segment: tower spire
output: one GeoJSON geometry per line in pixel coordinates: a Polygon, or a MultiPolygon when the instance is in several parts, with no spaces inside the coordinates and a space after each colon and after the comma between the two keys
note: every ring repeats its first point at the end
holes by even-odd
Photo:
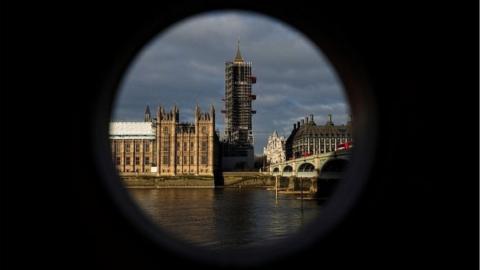
{"type": "Polygon", "coordinates": [[[197,120],[200,116],[201,111],[199,106],[197,102],[195,108],[195,116],[197,120]]]}
{"type": "Polygon", "coordinates": [[[147,122],[151,121],[151,115],[150,110],[148,105],[147,105],[145,110],[144,117],[144,121],[147,122]]]}
{"type": "Polygon", "coordinates": [[[238,38],[237,42],[237,46],[236,55],[234,59],[234,62],[244,62],[244,61],[241,55],[239,44],[240,44],[240,40],[238,38]]]}

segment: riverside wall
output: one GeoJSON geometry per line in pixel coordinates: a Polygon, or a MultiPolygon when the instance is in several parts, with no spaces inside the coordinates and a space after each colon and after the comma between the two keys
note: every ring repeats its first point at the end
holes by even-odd
{"type": "Polygon", "coordinates": [[[123,184],[128,188],[203,188],[226,187],[271,187],[275,185],[275,177],[269,175],[265,175],[257,172],[225,172],[217,175],[216,177],[212,176],[164,176],[127,174],[120,175],[123,184]]]}
{"type": "MultiPolygon", "coordinates": [[[[275,176],[267,175],[256,172],[223,172],[216,177],[212,176],[165,176],[143,175],[121,175],[122,183],[128,188],[143,188],[147,189],[164,188],[271,188],[275,187],[275,176]]],[[[301,179],[293,176],[289,177],[284,177],[278,176],[277,181],[279,190],[294,191],[298,191],[303,190],[312,193],[317,193],[325,195],[331,194],[338,181],[332,180],[327,181],[314,178],[309,179],[307,178],[301,179]]]]}

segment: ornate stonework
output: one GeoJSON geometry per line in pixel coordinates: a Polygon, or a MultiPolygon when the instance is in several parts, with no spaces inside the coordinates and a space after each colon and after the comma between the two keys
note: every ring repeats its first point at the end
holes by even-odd
{"type": "Polygon", "coordinates": [[[145,112],[144,122],[111,122],[110,137],[112,148],[112,156],[119,172],[124,173],[132,172],[139,173],[146,173],[160,175],[213,175],[216,168],[215,150],[217,139],[215,131],[215,111],[212,105],[209,112],[203,114],[197,105],[195,112],[195,123],[179,123],[179,110],[175,105],[171,111],[165,113],[164,108],[159,107],[156,118],[151,118],[148,106],[145,112]]]}
{"type": "Polygon", "coordinates": [[[275,130],[272,135],[268,137],[268,142],[266,147],[264,147],[264,154],[266,158],[268,164],[274,164],[278,163],[283,162],[286,160],[285,155],[285,139],[282,135],[281,138],[275,130]]]}

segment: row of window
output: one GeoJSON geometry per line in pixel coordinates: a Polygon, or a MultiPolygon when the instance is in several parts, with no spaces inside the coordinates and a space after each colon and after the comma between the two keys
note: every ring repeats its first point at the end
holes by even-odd
{"type": "MultiPolygon", "coordinates": [[[[330,146],[334,147],[336,145],[335,143],[329,143],[325,144],[321,143],[323,144],[310,144],[310,148],[313,149],[315,147],[317,150],[319,147],[322,148],[325,146],[327,147],[330,146]]],[[[308,144],[301,144],[300,145],[296,145],[292,148],[308,148],[308,144]]],[[[342,142],[336,142],[338,143],[336,144],[341,143],[342,142]]]]}
{"type": "Polygon", "coordinates": [[[309,148],[305,146],[298,147],[294,147],[293,150],[296,151],[304,150],[305,151],[309,149],[309,150],[317,152],[320,151],[318,150],[323,151],[325,148],[327,152],[328,151],[331,151],[328,149],[335,149],[335,146],[333,145],[327,145],[324,147],[311,147],[309,148]]]}
{"type": "MultiPolygon", "coordinates": [[[[180,156],[176,156],[176,163],[180,165],[188,165],[189,163],[188,157],[187,156],[183,156],[183,159],[180,159],[180,156]],[[182,162],[183,160],[183,164],[182,162]]],[[[203,165],[207,165],[208,163],[208,154],[205,153],[200,156],[200,164],[203,165]]],[[[190,165],[193,165],[194,163],[194,156],[190,156],[190,165]]]]}
{"type": "MultiPolygon", "coordinates": [[[[169,129],[168,127],[164,127],[163,132],[164,136],[169,134],[169,129]]],[[[201,133],[205,134],[207,133],[207,129],[206,127],[202,127],[201,129],[201,133]]],[[[177,130],[178,132],[178,129],[177,130]]]]}
{"type": "MultiPolygon", "coordinates": [[[[189,160],[188,157],[189,156],[183,156],[183,159],[179,159],[182,157],[177,155],[176,158],[176,162],[177,164],[188,165],[188,164],[192,165],[195,163],[194,160],[194,156],[190,156],[189,160]],[[182,162],[183,160],[183,164],[182,162]]],[[[162,156],[162,164],[165,165],[169,165],[170,163],[169,154],[168,152],[164,152],[162,156]]],[[[209,164],[208,163],[208,153],[202,153],[200,157],[200,164],[205,165],[209,164]]],[[[126,160],[127,165],[129,164],[128,160],[127,162],[126,160]]],[[[129,161],[129,156],[128,159],[129,161]]]]}
{"type": "MultiPolygon", "coordinates": [[[[130,143],[126,143],[124,146],[126,154],[127,153],[129,153],[131,149],[131,145],[130,143]]],[[[144,152],[150,152],[150,143],[145,143],[143,148],[144,152]]],[[[120,147],[121,143],[119,143],[115,142],[114,145],[115,152],[120,152],[120,147]]],[[[140,152],[140,145],[141,144],[137,143],[135,145],[135,152],[140,152]]]]}
{"type": "Polygon", "coordinates": [[[311,137],[312,138],[307,138],[301,139],[295,142],[296,143],[307,143],[309,141],[311,142],[316,141],[320,141],[322,139],[323,139],[322,141],[329,142],[327,141],[334,142],[335,140],[338,142],[343,141],[343,142],[349,138],[321,138],[311,137]]]}
{"type": "MultiPolygon", "coordinates": [[[[188,144],[189,143],[185,142],[183,144],[183,151],[187,151],[188,150],[187,148],[188,144]]],[[[190,150],[193,151],[194,147],[194,142],[190,142],[190,150]]],[[[177,142],[177,149],[181,149],[180,146],[180,142],[177,142]]]]}
{"type": "MultiPolygon", "coordinates": [[[[183,165],[187,165],[189,164],[188,159],[188,157],[187,156],[183,156],[183,165]]],[[[190,156],[190,164],[194,165],[194,156],[190,156]]],[[[180,156],[177,156],[176,159],[176,163],[179,164],[181,163],[180,156]]]]}
{"type": "MultiPolygon", "coordinates": [[[[164,138],[162,143],[163,147],[162,147],[164,151],[167,151],[169,147],[169,140],[166,138],[164,138]]],[[[208,146],[208,142],[207,141],[203,141],[202,143],[201,141],[201,150],[203,151],[207,151],[208,146]]],[[[188,144],[189,143],[185,142],[183,144],[183,151],[187,151],[188,144]]],[[[130,150],[130,145],[125,145],[125,152],[129,152],[130,150]]],[[[194,142],[190,142],[190,150],[193,150],[194,148],[194,142]]],[[[147,144],[144,149],[145,149],[145,152],[149,152],[149,148],[147,144]]],[[[177,149],[181,149],[180,144],[180,142],[177,142],[176,147],[177,145],[177,149]]],[[[140,150],[138,145],[138,148],[135,149],[138,152],[140,150]]],[[[119,152],[119,149],[116,148],[116,151],[119,152]]]]}
{"type": "MultiPolygon", "coordinates": [[[[168,173],[171,171],[168,169],[162,169],[162,173],[168,173]]],[[[201,169],[199,170],[202,174],[205,170],[205,172],[209,172],[209,169],[204,169],[206,170],[201,169]]],[[[194,169],[190,169],[190,173],[194,173],[195,171],[194,169]]],[[[188,173],[188,170],[186,169],[183,170],[184,173],[188,173]]],[[[181,172],[181,169],[177,169],[177,172],[181,172]]]]}
{"type": "Polygon", "coordinates": [[[327,153],[330,152],[335,151],[335,147],[333,146],[328,146],[324,148],[326,149],[321,148],[321,149],[316,148],[316,149],[311,148],[310,150],[306,148],[297,148],[293,149],[293,152],[297,155],[295,156],[299,156],[304,155],[302,154],[308,152],[311,154],[327,153]]]}
{"type": "MultiPolygon", "coordinates": [[[[131,157],[126,157],[125,160],[125,165],[132,165],[131,162],[131,157]]],[[[150,159],[149,157],[145,157],[144,161],[144,165],[150,165],[150,159]]],[[[116,165],[121,165],[121,157],[116,157],[116,165]]],[[[140,157],[135,157],[135,165],[140,165],[140,157]]]]}

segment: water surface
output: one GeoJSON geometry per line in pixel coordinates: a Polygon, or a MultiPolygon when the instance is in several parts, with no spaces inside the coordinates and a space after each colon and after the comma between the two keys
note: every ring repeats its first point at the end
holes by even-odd
{"type": "Polygon", "coordinates": [[[146,213],[156,223],[164,230],[185,241],[197,245],[213,249],[236,248],[243,248],[251,246],[263,246],[271,244],[273,240],[283,239],[297,232],[301,226],[315,218],[320,211],[322,205],[315,200],[302,202],[294,195],[287,195],[279,194],[276,201],[274,192],[263,189],[239,189],[235,188],[217,189],[193,189],[173,188],[171,189],[128,189],[135,200],[146,213]]]}

